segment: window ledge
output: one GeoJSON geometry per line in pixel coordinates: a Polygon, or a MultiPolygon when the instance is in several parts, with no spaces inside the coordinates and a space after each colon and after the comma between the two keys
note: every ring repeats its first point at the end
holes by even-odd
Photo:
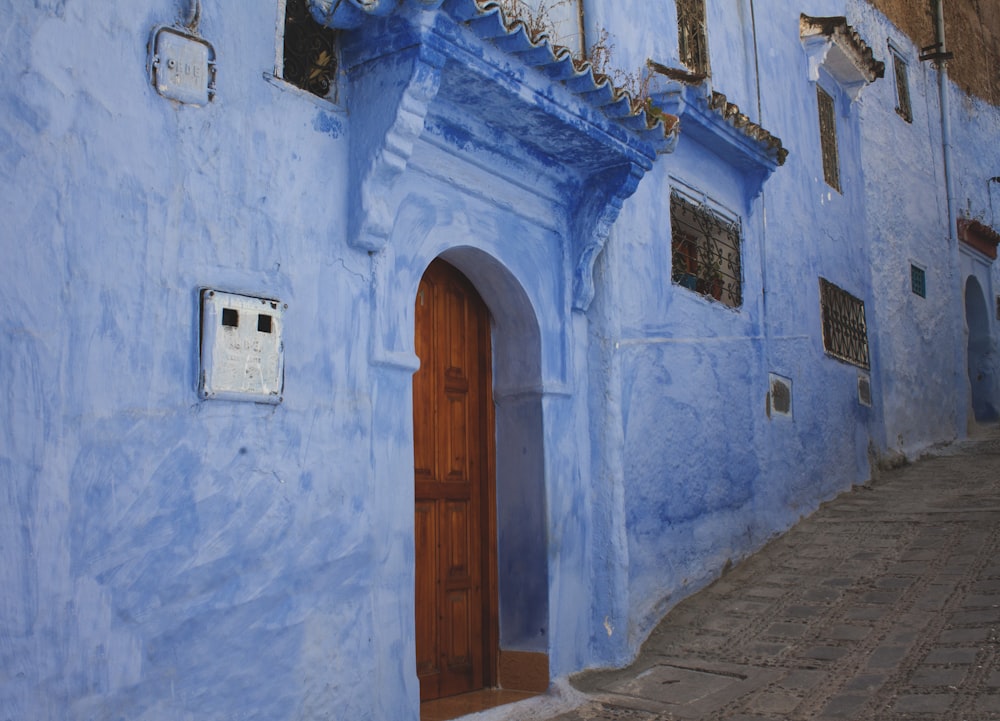
{"type": "Polygon", "coordinates": [[[343,115],[347,115],[346,107],[329,98],[320,97],[289,82],[271,72],[264,71],[262,75],[265,81],[282,91],[287,92],[300,97],[325,110],[335,112],[343,115]]]}

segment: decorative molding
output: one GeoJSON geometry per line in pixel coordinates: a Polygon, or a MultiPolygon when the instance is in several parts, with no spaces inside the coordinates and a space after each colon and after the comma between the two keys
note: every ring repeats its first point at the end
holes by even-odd
{"type": "MultiPolygon", "coordinates": [[[[413,151],[414,144],[424,130],[424,122],[430,107],[440,88],[443,58],[431,63],[429,53],[419,53],[416,57],[399,99],[391,122],[376,148],[365,148],[363,143],[357,143],[358,149],[370,158],[355,186],[357,212],[351,215],[355,222],[349,237],[352,245],[371,251],[380,251],[388,241],[396,211],[389,204],[392,188],[396,180],[406,168],[413,151]]],[[[362,157],[358,164],[365,163],[362,157]]]]}
{"type": "Polygon", "coordinates": [[[595,295],[593,269],[597,259],[605,245],[612,226],[619,215],[624,201],[634,193],[647,169],[630,162],[627,166],[609,171],[600,178],[604,192],[588,192],[586,187],[575,215],[576,225],[573,229],[575,238],[579,239],[579,246],[575,253],[576,262],[573,281],[573,310],[587,311],[595,295]]]}

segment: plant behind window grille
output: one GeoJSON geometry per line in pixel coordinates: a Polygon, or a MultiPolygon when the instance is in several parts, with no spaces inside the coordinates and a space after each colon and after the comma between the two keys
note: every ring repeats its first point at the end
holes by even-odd
{"type": "Polygon", "coordinates": [[[337,35],[335,31],[321,25],[315,21],[307,9],[306,0],[287,0],[284,26],[283,79],[320,97],[330,97],[338,68],[337,35]]]}
{"type": "Polygon", "coordinates": [[[674,283],[721,302],[731,307],[739,307],[742,303],[741,230],[739,220],[730,221],[703,205],[697,204],[675,192],[671,196],[672,256],[672,279],[674,283]]]}

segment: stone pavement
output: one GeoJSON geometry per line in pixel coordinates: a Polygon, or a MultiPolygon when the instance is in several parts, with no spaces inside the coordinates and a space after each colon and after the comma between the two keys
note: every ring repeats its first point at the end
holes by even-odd
{"type": "Polygon", "coordinates": [[[994,429],[988,437],[949,446],[936,456],[884,474],[880,480],[841,495],[704,590],[677,605],[652,634],[634,665],[621,671],[587,673],[572,680],[584,694],[584,705],[552,721],[615,720],[621,721],[684,720],[766,721],[779,719],[934,720],[1000,720],[1000,437],[994,429]]]}

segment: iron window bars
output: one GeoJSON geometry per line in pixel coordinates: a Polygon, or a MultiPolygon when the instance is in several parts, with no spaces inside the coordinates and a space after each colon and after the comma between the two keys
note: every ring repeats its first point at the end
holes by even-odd
{"type": "Polygon", "coordinates": [[[833,357],[868,370],[870,366],[869,352],[864,302],[836,285],[820,277],[820,295],[823,339],[825,351],[833,357]]]}
{"type": "Polygon", "coordinates": [[[283,54],[283,79],[311,93],[324,98],[330,97],[338,69],[337,42],[337,32],[317,23],[309,13],[305,0],[286,0],[283,54]]]}
{"type": "Polygon", "coordinates": [[[894,72],[897,95],[897,104],[896,111],[907,123],[912,123],[912,112],[906,62],[896,52],[892,52],[894,72]]]}
{"type": "Polygon", "coordinates": [[[836,118],[834,98],[817,84],[818,111],[824,176],[827,183],[836,190],[841,191],[839,172],[839,160],[837,144],[836,118]]]}
{"type": "Polygon", "coordinates": [[[694,72],[709,75],[708,49],[707,42],[706,16],[704,0],[676,0],[678,23],[679,57],[681,62],[694,72]]]}
{"type": "Polygon", "coordinates": [[[926,298],[926,274],[924,269],[918,266],[911,264],[911,291],[915,294],[923,298],[926,298]]]}
{"type": "Polygon", "coordinates": [[[674,190],[671,194],[672,260],[671,276],[674,283],[735,308],[742,305],[741,229],[739,220],[726,219],[703,204],[697,204],[674,190]]]}

